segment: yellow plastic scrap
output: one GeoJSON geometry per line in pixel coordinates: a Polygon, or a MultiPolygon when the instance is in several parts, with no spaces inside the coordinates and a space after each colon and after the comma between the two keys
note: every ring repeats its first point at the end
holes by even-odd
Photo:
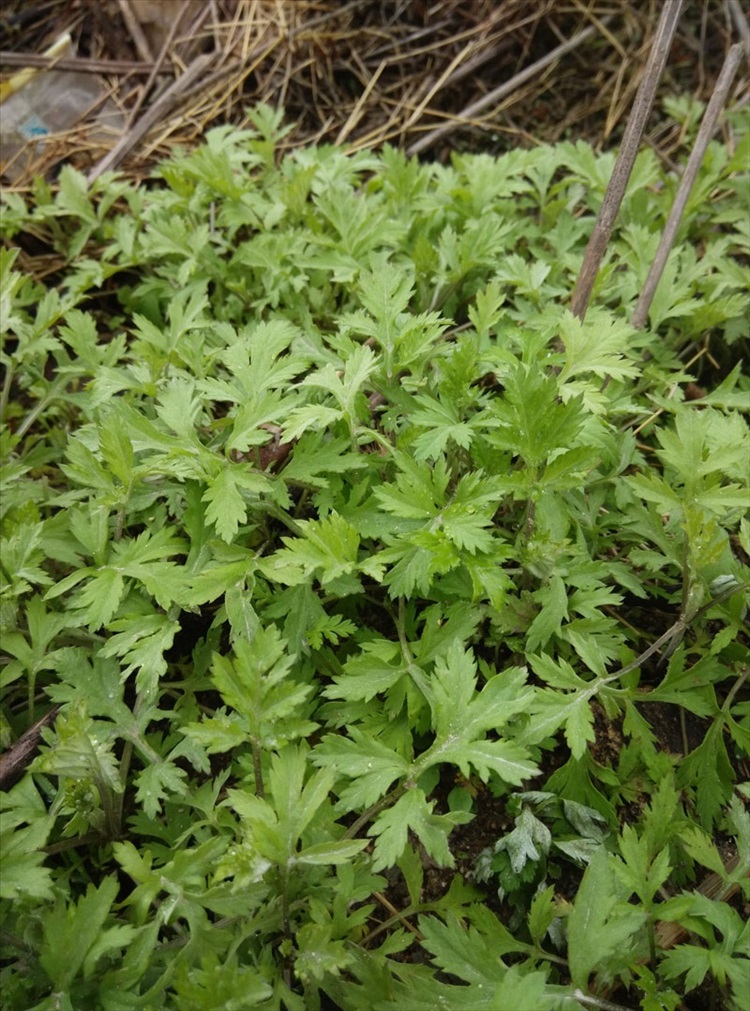
{"type": "MultiPolygon", "coordinates": [[[[10,96],[19,91],[31,80],[39,74],[41,68],[28,67],[21,70],[5,82],[0,83],[0,104],[7,100],[10,96]]],[[[52,59],[62,56],[72,44],[71,35],[67,32],[62,35],[42,54],[46,57],[52,59]]]]}

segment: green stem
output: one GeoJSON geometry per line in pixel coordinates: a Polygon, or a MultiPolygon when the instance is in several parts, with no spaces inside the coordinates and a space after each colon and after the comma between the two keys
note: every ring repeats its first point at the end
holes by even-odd
{"type": "Polygon", "coordinates": [[[39,400],[35,406],[24,419],[17,430],[16,435],[19,440],[23,438],[39,416],[49,405],[55,401],[67,382],[67,377],[64,381],[60,379],[53,383],[46,396],[39,400]]]}
{"type": "Polygon", "coordinates": [[[650,965],[655,969],[657,965],[656,937],[654,921],[652,915],[649,915],[648,926],[648,937],[650,961],[650,965]]]}
{"type": "Polygon", "coordinates": [[[738,591],[747,588],[748,584],[742,584],[736,583],[713,598],[686,618],[681,615],[667,631],[633,661],[607,677],[602,679],[602,684],[608,684],[641,666],[665,644],[678,636],[681,638],[690,623],[700,617],[712,607],[738,591]]]}
{"type": "Polygon", "coordinates": [[[102,777],[95,775],[94,782],[98,790],[105,819],[105,834],[107,839],[114,840],[118,838],[120,834],[120,825],[117,812],[118,810],[118,805],[114,798],[114,794],[112,790],[102,777]]]}
{"type": "Polygon", "coordinates": [[[626,1007],[601,998],[585,994],[580,989],[576,989],[571,996],[582,1005],[599,1009],[599,1011],[632,1011],[632,1009],[626,1007]]]}
{"type": "Polygon", "coordinates": [[[260,745],[254,736],[251,740],[252,755],[256,794],[260,799],[264,799],[265,795],[262,768],[262,755],[260,745]]]}
{"type": "Polygon", "coordinates": [[[0,397],[0,422],[4,421],[10,395],[10,391],[14,375],[14,362],[12,357],[7,368],[0,397]]]}
{"type": "Polygon", "coordinates": [[[43,848],[42,852],[48,855],[53,855],[84,846],[88,846],[101,842],[101,833],[97,831],[92,831],[75,838],[64,839],[56,843],[51,844],[43,848]]]}
{"type": "MultiPolygon", "coordinates": [[[[128,774],[133,752],[133,741],[127,740],[124,745],[122,758],[120,764],[120,777],[123,784],[128,783],[128,774]]],[[[115,802],[116,808],[116,815],[118,827],[118,834],[122,823],[123,810],[125,791],[123,790],[117,797],[115,802]]]]}
{"type": "Polygon", "coordinates": [[[399,605],[398,616],[394,616],[395,623],[403,657],[408,673],[417,687],[428,702],[433,700],[433,692],[421,669],[415,661],[405,631],[406,620],[405,607],[405,598],[399,597],[399,605]]]}
{"type": "MultiPolygon", "coordinates": [[[[291,941],[291,929],[289,895],[289,866],[287,861],[280,868],[281,874],[282,896],[282,923],[284,936],[287,941],[291,941]]],[[[292,970],[290,953],[284,953],[283,966],[283,974],[285,983],[290,987],[292,970]]]]}
{"type": "Polygon", "coordinates": [[[728,713],[737,693],[747,680],[750,675],[750,668],[746,668],[738,678],[730,690],[721,708],[723,713],[728,713]]]}
{"type": "Polygon", "coordinates": [[[345,840],[357,837],[361,829],[377,815],[382,810],[390,806],[394,803],[404,794],[406,787],[402,784],[395,788],[366,810],[347,830],[342,838],[345,840]]]}

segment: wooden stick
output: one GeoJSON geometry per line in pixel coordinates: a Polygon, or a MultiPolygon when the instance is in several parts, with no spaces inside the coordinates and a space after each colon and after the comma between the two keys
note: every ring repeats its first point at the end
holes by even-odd
{"type": "Polygon", "coordinates": [[[740,0],[726,0],[727,6],[729,10],[730,16],[741,39],[744,47],[746,57],[750,62],[750,27],[746,16],[739,1],[740,0]]]}
{"type": "Polygon", "coordinates": [[[205,54],[198,57],[188,66],[186,70],[146,112],[141,118],[93,168],[86,179],[90,185],[104,172],[116,167],[152,126],[165,116],[172,109],[174,105],[184,97],[183,93],[205,69],[213,57],[212,54],[205,54]]]}
{"type": "Polygon", "coordinates": [[[556,60],[567,54],[597,33],[595,26],[589,26],[513,77],[478,100],[465,107],[457,116],[426,134],[407,148],[407,155],[412,156],[432,146],[436,141],[463,123],[470,120],[479,112],[499,102],[556,60]]]}
{"type": "Polygon", "coordinates": [[[0,791],[7,791],[22,777],[40,741],[42,729],[52,723],[60,710],[60,706],[56,705],[41,718],[24,732],[0,757],[0,791]]]}
{"type": "MultiPolygon", "coordinates": [[[[166,59],[169,49],[186,12],[187,8],[184,4],[179,13],[172,23],[151,71],[133,107],[128,114],[127,129],[131,127],[146,98],[150,92],[153,84],[159,74],[166,59]]],[[[209,10],[206,6],[201,13],[205,17],[209,10]]]]}
{"type": "Polygon", "coordinates": [[[153,62],[153,55],[148,41],[143,31],[141,24],[131,6],[129,0],[118,0],[118,5],[138,55],[144,61],[149,62],[153,62]]]}
{"type": "Polygon", "coordinates": [[[593,287],[638,151],[642,134],[652,106],[657,86],[663,71],[684,0],[673,0],[664,5],[641,83],[631,112],[612,175],[590,239],[588,244],[572,298],[571,311],[580,319],[584,319],[593,287]]]}
{"type": "Polygon", "coordinates": [[[0,51],[0,65],[4,64],[10,67],[33,67],[74,71],[84,73],[107,74],[138,74],[147,75],[151,73],[153,64],[135,61],[100,60],[79,57],[59,58],[51,57],[40,54],[31,54],[8,51],[0,51]]]}
{"type": "Polygon", "coordinates": [[[692,151],[685,169],[656,253],[631,320],[631,325],[636,329],[641,329],[645,324],[651,304],[668,259],[685,208],[710,141],[715,131],[718,118],[725,104],[743,53],[743,43],[739,42],[730,48],[705,113],[692,151]]]}

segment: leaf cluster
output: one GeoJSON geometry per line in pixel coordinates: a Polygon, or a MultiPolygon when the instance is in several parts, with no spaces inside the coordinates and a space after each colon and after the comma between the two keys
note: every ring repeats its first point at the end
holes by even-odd
{"type": "Polygon", "coordinates": [[[219,127],[192,153],[174,153],[144,186],[107,174],[90,187],[69,167],[55,186],[3,197],[0,260],[0,631],[0,737],[9,748],[52,702],[62,708],[21,781],[1,796],[3,864],[0,984],[8,1011],[53,1008],[320,1008],[566,1008],[619,991],[645,1011],[677,1007],[684,994],[710,984],[725,1007],[739,1007],[748,986],[748,930],[728,898],[747,894],[750,830],[737,773],[750,754],[747,613],[750,499],[747,350],[747,121],[734,121],[735,150],[712,143],[646,330],[627,323],[677,183],[650,151],[639,156],[591,311],[581,322],[565,308],[612,163],[580,142],[423,165],[388,147],[377,155],[320,146],[281,156],[282,117],[261,107],[244,131],[219,127]],[[42,245],[56,266],[41,284],[27,250],[42,245]],[[660,946],[665,922],[683,930],[680,944],[660,946]],[[694,889],[709,872],[721,882],[713,897],[694,889]],[[665,717],[683,733],[665,738],[665,717]]]}

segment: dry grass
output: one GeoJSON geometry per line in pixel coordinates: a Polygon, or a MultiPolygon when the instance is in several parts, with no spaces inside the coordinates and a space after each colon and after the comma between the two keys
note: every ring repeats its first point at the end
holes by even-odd
{"type": "MultiPolygon", "coordinates": [[[[94,126],[96,107],[72,129],[53,138],[15,164],[15,187],[27,186],[35,172],[48,176],[65,160],[92,174],[114,164],[138,178],[175,144],[192,146],[213,124],[247,125],[246,108],[262,101],[284,110],[295,127],[284,142],[291,147],[313,142],[342,143],[352,148],[376,147],[386,142],[441,159],[455,149],[498,152],[511,146],[582,137],[601,147],[617,140],[637,89],[663,0],[188,0],[6,0],[0,24],[0,68],[6,81],[31,54],[39,56],[62,31],[70,31],[78,58],[61,65],[98,73],[121,120],[115,133],[94,126]]],[[[734,0],[688,0],[659,93],[709,97],[728,47],[741,36],[734,0]]],[[[656,112],[648,139],[667,159],[681,128],[656,112]]],[[[734,90],[734,101],[747,99],[748,68],[746,60],[734,90]]]]}

